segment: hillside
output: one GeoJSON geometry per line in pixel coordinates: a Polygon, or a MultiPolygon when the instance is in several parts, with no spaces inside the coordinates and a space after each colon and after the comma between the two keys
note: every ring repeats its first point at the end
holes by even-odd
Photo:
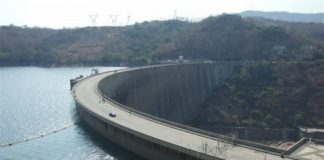
{"type": "Polygon", "coordinates": [[[192,124],[197,127],[206,126],[238,126],[261,127],[295,127],[301,125],[316,127],[324,127],[323,114],[324,116],[324,85],[324,24],[280,21],[261,18],[242,18],[241,16],[224,14],[216,17],[210,17],[196,23],[175,20],[146,22],[124,27],[91,27],[55,30],[51,29],[10,26],[0,26],[0,65],[27,65],[50,66],[75,65],[147,65],[170,59],[176,59],[179,55],[183,55],[185,59],[193,60],[198,59],[207,59],[215,61],[249,61],[256,62],[244,68],[237,69],[236,73],[215,90],[201,107],[201,111],[197,113],[192,124]]]}
{"type": "Polygon", "coordinates": [[[261,17],[269,19],[285,21],[292,22],[304,22],[311,23],[309,22],[320,23],[324,23],[324,13],[311,13],[313,14],[299,13],[281,12],[272,12],[254,11],[245,11],[240,13],[240,15],[244,17],[261,17]]]}
{"type": "Polygon", "coordinates": [[[37,51],[38,46],[42,43],[42,41],[48,37],[55,35],[57,32],[56,30],[48,29],[33,28],[29,28],[13,26],[1,26],[0,29],[0,64],[24,65],[33,63],[38,56],[37,51]]]}
{"type": "Polygon", "coordinates": [[[152,22],[146,22],[125,27],[91,27],[72,29],[68,29],[54,30],[38,28],[24,28],[13,26],[2,26],[0,29],[0,38],[5,43],[0,43],[0,64],[17,65],[25,64],[44,65],[72,65],[76,64],[83,65],[95,65],[106,64],[115,65],[120,63],[149,64],[155,51],[166,42],[171,40],[174,35],[185,29],[188,24],[187,22],[173,21],[168,21],[162,22],[154,21],[152,22]],[[40,34],[40,36],[36,36],[33,34],[40,34]]]}
{"type": "Polygon", "coordinates": [[[323,54],[324,46],[324,24],[283,22],[257,18],[243,18],[237,15],[229,15],[225,14],[217,17],[210,17],[196,23],[185,22],[176,20],[146,22],[129,26],[121,27],[91,27],[55,30],[43,28],[34,28],[11,26],[4,26],[0,27],[0,65],[110,65],[144,65],[157,63],[162,60],[175,59],[181,54],[187,59],[233,60],[307,60],[323,54]]]}
{"type": "Polygon", "coordinates": [[[193,125],[197,127],[210,126],[225,126],[227,127],[236,126],[272,128],[289,128],[301,126],[324,128],[324,59],[310,62],[274,62],[260,61],[249,65],[243,68],[237,69],[236,73],[229,78],[217,88],[213,92],[213,93],[205,102],[201,107],[201,111],[196,116],[193,125]]]}

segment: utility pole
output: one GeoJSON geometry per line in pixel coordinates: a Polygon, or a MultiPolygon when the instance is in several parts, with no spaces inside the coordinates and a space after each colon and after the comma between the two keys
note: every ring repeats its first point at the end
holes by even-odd
{"type": "Polygon", "coordinates": [[[267,156],[269,148],[268,144],[267,146],[266,144],[266,151],[265,155],[264,160],[267,160],[267,156]]]}

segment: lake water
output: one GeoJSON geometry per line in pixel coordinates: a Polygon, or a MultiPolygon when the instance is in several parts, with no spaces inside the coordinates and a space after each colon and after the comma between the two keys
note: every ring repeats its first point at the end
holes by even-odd
{"type": "MultiPolygon", "coordinates": [[[[0,159],[41,159],[77,159],[99,159],[140,160],[141,158],[119,147],[95,133],[84,124],[80,123],[70,91],[69,79],[81,75],[89,75],[93,67],[57,68],[25,67],[0,67],[0,159]]],[[[96,67],[100,72],[117,69],[112,67],[96,67]]]]}

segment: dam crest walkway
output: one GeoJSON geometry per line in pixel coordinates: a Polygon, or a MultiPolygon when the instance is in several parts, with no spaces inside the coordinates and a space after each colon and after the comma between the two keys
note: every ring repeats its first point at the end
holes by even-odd
{"type": "MultiPolygon", "coordinates": [[[[132,112],[125,109],[106,99],[103,101],[104,97],[98,92],[98,83],[104,78],[117,73],[114,72],[107,72],[92,76],[91,76],[79,81],[73,88],[73,95],[76,101],[93,114],[100,118],[108,121],[122,127],[125,131],[136,133],[142,137],[147,137],[147,139],[158,141],[161,145],[172,148],[174,146],[183,148],[183,151],[192,151],[201,153],[201,155],[207,155],[216,159],[239,160],[262,160],[267,159],[276,160],[280,160],[284,159],[277,154],[258,149],[240,145],[236,145],[214,137],[210,137],[202,134],[193,132],[185,129],[176,127],[132,112]],[[109,116],[109,113],[115,113],[116,117],[109,116]]],[[[126,70],[117,72],[124,72],[128,70],[126,70]]],[[[290,159],[286,157],[285,159],[290,159]]]]}

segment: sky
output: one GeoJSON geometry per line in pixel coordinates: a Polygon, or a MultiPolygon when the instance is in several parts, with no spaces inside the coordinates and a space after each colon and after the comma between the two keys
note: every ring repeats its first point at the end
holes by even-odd
{"type": "Polygon", "coordinates": [[[224,13],[238,13],[247,10],[270,11],[283,11],[303,13],[324,13],[324,0],[0,0],[0,25],[14,25],[21,26],[26,25],[30,27],[67,28],[90,26],[125,25],[143,21],[171,19],[175,17],[181,17],[195,21],[213,15],[218,15],[224,13]]]}

